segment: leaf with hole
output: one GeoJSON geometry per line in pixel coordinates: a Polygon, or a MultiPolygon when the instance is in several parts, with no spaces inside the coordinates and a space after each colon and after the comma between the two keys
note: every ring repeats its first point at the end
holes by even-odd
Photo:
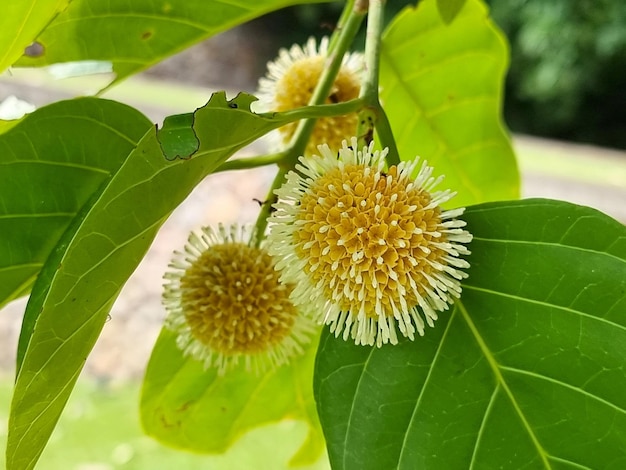
{"type": "MultiPolygon", "coordinates": [[[[208,104],[194,112],[193,133],[199,145],[190,158],[169,160],[163,154],[160,145],[164,139],[178,138],[175,134],[158,135],[155,127],[151,127],[118,167],[105,178],[69,223],[66,230],[47,259],[35,284],[26,310],[18,347],[18,373],[9,421],[9,433],[7,443],[7,469],[12,470],[30,469],[35,465],[55,425],[88,354],[101,331],[112,303],[126,281],[143,257],[162,223],[204,177],[213,171],[236,151],[267,132],[285,123],[286,118],[257,115],[250,111],[249,104],[254,98],[243,93],[229,101],[222,91],[213,95],[208,104]]],[[[86,150],[73,135],[57,136],[56,144],[65,159],[61,168],[84,168],[86,150]]],[[[35,127],[25,137],[27,141],[46,139],[42,129],[35,127]]],[[[61,194],[58,178],[49,177],[40,183],[61,194]]],[[[107,142],[98,140],[103,145],[92,150],[101,159],[108,159],[107,142]]],[[[35,165],[25,165],[22,170],[26,174],[39,168],[35,165]]],[[[20,128],[16,127],[2,137],[16,136],[20,128]]],[[[67,102],[76,115],[81,113],[72,104],[80,101],[67,102]]],[[[189,136],[189,132],[179,129],[183,136],[189,136]]]]}
{"type": "Polygon", "coordinates": [[[4,2],[2,14],[0,18],[0,72],[4,71],[23,55],[26,48],[34,41],[37,36],[52,19],[67,6],[70,0],[21,0],[13,2],[4,2]]]}
{"type": "Polygon", "coordinates": [[[270,0],[240,1],[218,0],[209,1],[201,0],[143,0],[139,2],[130,2],[123,0],[113,0],[104,2],[73,1],[65,11],[52,21],[37,39],[44,52],[39,57],[24,57],[15,65],[32,67],[64,62],[94,60],[111,62],[116,75],[114,83],[142,70],[192,45],[235,26],[280,8],[307,2],[303,0],[270,0]]]}

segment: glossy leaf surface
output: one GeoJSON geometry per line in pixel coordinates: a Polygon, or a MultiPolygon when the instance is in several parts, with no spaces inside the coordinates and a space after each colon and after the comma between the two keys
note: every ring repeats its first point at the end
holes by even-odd
{"type": "Polygon", "coordinates": [[[333,469],[428,468],[598,468],[617,469],[626,466],[626,275],[626,227],[593,209],[547,199],[483,204],[468,209],[464,217],[475,237],[471,247],[469,278],[463,284],[463,295],[451,312],[445,312],[424,337],[380,349],[355,346],[324,332],[316,362],[315,394],[333,469]]]}
{"type": "Polygon", "coordinates": [[[111,61],[117,81],[138,72],[202,40],[273,10],[300,3],[308,3],[303,0],[258,0],[252,1],[206,0],[144,0],[137,2],[118,0],[103,2],[83,0],[74,0],[64,12],[55,19],[37,39],[44,49],[44,54],[35,58],[25,57],[16,65],[27,66],[40,66],[61,62],[91,60],[111,61]]]}
{"type": "Polygon", "coordinates": [[[11,300],[27,293],[50,252],[81,207],[110,174],[118,169],[152,124],[141,113],[125,105],[111,101],[86,98],[56,103],[38,110],[19,121],[8,131],[0,136],[0,240],[0,306],[11,300]]]}
{"type": "MultiPolygon", "coordinates": [[[[292,460],[295,465],[311,464],[319,458],[324,448],[324,442],[313,397],[312,381],[314,357],[318,339],[311,344],[305,355],[286,366],[259,376],[241,366],[219,378],[215,369],[205,370],[202,363],[189,357],[185,357],[176,345],[175,334],[164,329],[158,339],[149,362],[143,387],[141,405],[141,419],[146,432],[167,445],[202,453],[223,453],[244,433],[256,427],[288,418],[306,421],[310,432],[302,447],[292,460]]],[[[259,462],[259,466],[269,466],[269,462],[259,462]]]]}
{"type": "Polygon", "coordinates": [[[56,15],[66,7],[70,0],[21,0],[3,2],[0,18],[0,72],[2,72],[23,55],[26,47],[30,45],[41,31],[56,15]]]}
{"type": "Polygon", "coordinates": [[[415,8],[407,8],[392,21],[384,35],[381,54],[381,98],[392,127],[401,157],[408,160],[418,155],[434,166],[436,174],[443,174],[447,177],[441,185],[459,192],[453,202],[455,206],[464,206],[487,201],[519,197],[519,177],[510,141],[503,128],[501,118],[502,92],[508,56],[505,40],[488,17],[485,6],[477,0],[468,0],[451,23],[447,24],[441,19],[435,0],[424,0],[415,8]]]}
{"type": "MultiPolygon", "coordinates": [[[[25,315],[18,347],[18,373],[10,417],[7,450],[7,469],[29,469],[34,466],[53,429],[88,354],[102,329],[111,305],[125,282],[141,260],[161,225],[197,184],[237,150],[285,121],[252,114],[248,105],[254,98],[243,93],[229,102],[223,92],[214,94],[208,104],[194,113],[193,129],[200,146],[189,158],[169,160],[163,155],[155,127],[151,128],[115,172],[100,185],[70,224],[48,259],[35,284],[25,315]]],[[[84,155],[81,151],[67,152],[68,158],[80,163],[84,155]]],[[[64,139],[57,144],[62,148],[67,143],[64,139]]],[[[160,138],[169,139],[174,134],[168,134],[160,138]]],[[[16,128],[6,135],[12,135],[16,128]]]]}

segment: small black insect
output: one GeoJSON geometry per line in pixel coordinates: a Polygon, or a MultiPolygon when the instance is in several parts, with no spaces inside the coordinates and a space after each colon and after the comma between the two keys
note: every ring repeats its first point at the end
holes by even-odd
{"type": "Polygon", "coordinates": [[[263,201],[257,198],[253,198],[252,200],[260,205],[259,206],[259,207],[263,207],[263,206],[268,204],[272,206],[270,208],[270,213],[272,213],[276,210],[273,206],[273,205],[277,200],[277,196],[273,196],[271,200],[267,200],[263,201]]]}

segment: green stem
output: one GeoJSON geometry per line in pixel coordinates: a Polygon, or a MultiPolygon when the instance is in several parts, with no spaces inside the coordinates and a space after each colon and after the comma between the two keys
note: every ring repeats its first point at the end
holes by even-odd
{"type": "Polygon", "coordinates": [[[322,105],[327,98],[342,64],[344,55],[352,43],[367,12],[362,8],[358,8],[362,0],[351,0],[346,3],[337,28],[330,41],[327,60],[324,69],[309,101],[309,106],[301,110],[286,111],[293,117],[300,114],[308,116],[300,121],[284,154],[284,158],[278,164],[279,170],[273,182],[266,201],[262,206],[255,225],[257,245],[263,240],[267,226],[267,219],[270,215],[275,197],[274,190],[281,186],[288,171],[295,167],[299,157],[303,155],[315,124],[315,118],[310,117],[310,113],[320,112],[319,117],[325,117],[331,108],[333,113],[341,114],[358,111],[363,102],[359,99],[327,106],[322,105]],[[337,112],[338,108],[342,112],[337,112]]]}
{"type": "Polygon", "coordinates": [[[266,113],[260,115],[275,119],[280,119],[284,118],[286,122],[294,121],[300,119],[307,120],[305,119],[313,120],[317,118],[335,116],[353,113],[361,110],[365,102],[361,97],[348,101],[331,104],[311,105],[286,111],[266,113]]]}
{"type": "Polygon", "coordinates": [[[369,0],[369,10],[366,31],[366,38],[364,56],[366,67],[366,73],[361,86],[360,96],[364,98],[368,106],[378,106],[378,101],[380,50],[380,43],[383,25],[384,25],[383,8],[384,0],[369,0]]]}
{"type": "MultiPolygon", "coordinates": [[[[305,119],[335,116],[353,113],[362,109],[363,105],[363,101],[360,97],[349,101],[333,104],[309,106],[281,112],[263,113],[259,115],[274,119],[284,120],[289,122],[301,119],[305,119]]],[[[230,160],[224,162],[215,172],[246,169],[281,163],[287,156],[291,154],[291,150],[286,150],[273,154],[230,160]]]]}
{"type": "Polygon", "coordinates": [[[267,220],[271,213],[273,205],[276,199],[274,191],[282,185],[285,176],[289,169],[279,165],[279,169],[274,179],[265,201],[262,202],[260,211],[255,224],[255,242],[257,249],[265,237],[265,232],[267,228],[268,220],[267,220]]]}
{"type": "Polygon", "coordinates": [[[398,165],[401,161],[391,126],[387,116],[383,108],[379,104],[376,126],[376,131],[382,148],[388,148],[388,153],[386,157],[387,164],[390,166],[394,165],[398,165]]]}
{"type": "Polygon", "coordinates": [[[286,152],[279,152],[273,154],[263,155],[247,158],[240,158],[226,161],[216,169],[213,173],[235,170],[250,169],[273,164],[277,164],[285,158],[286,152]]]}
{"type": "MultiPolygon", "coordinates": [[[[349,2],[345,8],[350,8],[348,16],[344,24],[341,24],[338,30],[338,35],[330,43],[334,46],[329,49],[329,58],[319,80],[310,100],[308,105],[321,105],[327,98],[342,64],[344,54],[352,43],[365,16],[365,12],[354,7],[354,2],[349,2]]],[[[315,124],[315,119],[305,119],[300,122],[291,140],[290,145],[292,152],[290,156],[290,162],[293,166],[300,155],[304,154],[306,147],[315,124]]]]}
{"type": "Polygon", "coordinates": [[[369,7],[366,34],[365,54],[366,72],[362,85],[360,96],[363,100],[365,105],[359,114],[358,131],[359,146],[369,145],[373,137],[374,129],[376,129],[382,147],[387,147],[389,150],[386,158],[388,165],[396,165],[401,161],[390,124],[379,98],[379,78],[381,37],[384,26],[384,10],[385,0],[369,0],[369,7]]]}
{"type": "MultiPolygon", "coordinates": [[[[348,0],[345,5],[339,18],[336,26],[336,30],[340,30],[344,27],[351,15],[354,8],[355,0],[348,0]]],[[[337,34],[333,34],[330,39],[329,44],[329,51],[335,50],[336,45],[339,35],[337,34]]]]}

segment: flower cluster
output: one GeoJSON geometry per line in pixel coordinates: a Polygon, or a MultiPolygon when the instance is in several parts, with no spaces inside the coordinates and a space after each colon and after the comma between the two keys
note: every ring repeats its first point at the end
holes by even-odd
{"type": "MultiPolygon", "coordinates": [[[[459,218],[465,209],[444,210],[441,206],[454,196],[454,192],[434,190],[443,177],[433,178],[433,169],[417,158],[387,167],[385,157],[388,150],[374,151],[374,143],[360,149],[356,138],[346,141],[343,136],[355,134],[355,115],[318,119],[308,148],[277,194],[266,240],[256,244],[258,234],[236,225],[191,234],[183,253],[177,253],[165,278],[164,304],[169,314],[165,325],[176,333],[180,349],[222,374],[243,362],[247,368],[261,371],[280,366],[303,352],[315,331],[314,322],[328,324],[335,335],[366,345],[397,344],[399,334],[414,340],[416,333],[423,336],[426,323],[432,327],[438,315],[459,297],[469,263],[462,257],[470,253],[466,246],[473,238],[459,218]]],[[[303,48],[297,46],[281,51],[279,59],[269,64],[268,76],[260,81],[260,94],[267,109],[281,111],[307,105],[324,67],[329,40],[325,39],[317,46],[312,38],[303,48]]],[[[358,96],[362,58],[354,54],[346,56],[328,102],[347,101],[358,96]]],[[[286,142],[294,132],[294,124],[280,130],[286,142]]]]}
{"type": "MultiPolygon", "coordinates": [[[[289,50],[281,49],[276,60],[268,63],[268,71],[266,76],[260,79],[258,93],[260,111],[285,111],[307,106],[324,68],[328,53],[328,37],[323,37],[318,46],[314,38],[310,38],[305,46],[294,45],[289,50]]],[[[347,115],[321,118],[317,120],[305,153],[309,155],[315,153],[318,144],[326,143],[332,150],[338,150],[346,136],[355,135],[357,126],[357,115],[353,113],[347,115]]],[[[364,68],[363,56],[359,53],[349,53],[344,56],[342,64],[326,103],[336,103],[348,101],[358,97],[360,90],[360,83],[364,68]]],[[[279,129],[280,140],[283,144],[288,143],[296,129],[297,123],[291,123],[279,129]]]]}
{"type": "Polygon", "coordinates": [[[384,169],[386,152],[373,151],[373,144],[360,150],[354,137],[349,147],[345,141],[338,156],[326,146],[320,146],[320,155],[301,159],[301,165],[288,174],[287,181],[277,193],[280,199],[272,216],[269,251],[277,259],[282,281],[296,285],[291,298],[297,306],[308,305],[338,335],[343,331],[344,340],[350,336],[359,344],[397,343],[396,323],[402,335],[413,339],[415,331],[424,335],[424,319],[431,327],[439,312],[446,309],[461,293],[460,281],[468,275],[462,269],[470,266],[460,255],[470,254],[464,244],[471,241],[471,236],[464,228],[466,222],[456,219],[465,209],[443,210],[439,207],[455,195],[449,191],[432,191],[442,178],[432,178],[432,169],[417,159],[384,169]]]}
{"type": "Polygon", "coordinates": [[[165,274],[166,283],[164,287],[163,302],[169,314],[165,325],[177,334],[177,345],[186,353],[223,373],[235,367],[242,359],[248,369],[263,371],[286,363],[292,357],[301,354],[315,328],[306,315],[301,315],[290,299],[293,287],[290,283],[279,282],[279,273],[275,270],[272,258],[263,247],[255,247],[253,233],[244,227],[232,226],[228,229],[220,225],[217,231],[207,227],[199,233],[191,233],[183,253],[177,253],[170,266],[171,270],[165,274]]]}

